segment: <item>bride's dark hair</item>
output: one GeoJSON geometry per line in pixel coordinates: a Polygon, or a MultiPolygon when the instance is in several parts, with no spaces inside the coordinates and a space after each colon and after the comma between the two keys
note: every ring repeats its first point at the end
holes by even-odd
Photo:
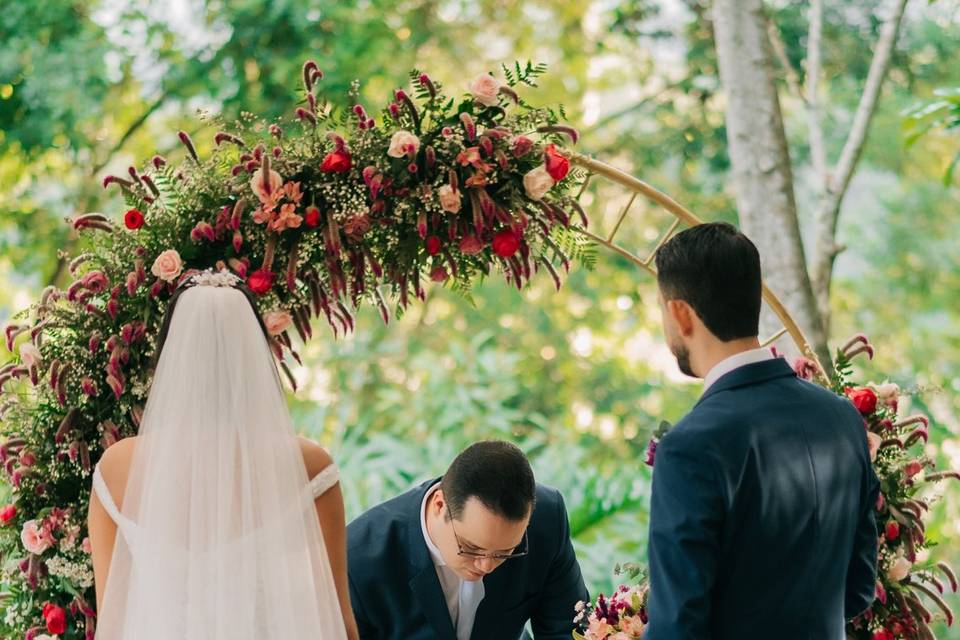
{"type": "MultiPolygon", "coordinates": [[[[153,359],[153,368],[155,369],[166,341],[170,326],[179,298],[184,292],[198,286],[188,281],[176,289],[169,302],[163,319],[157,341],[157,347],[153,359]]],[[[253,293],[246,284],[242,282],[230,288],[238,290],[245,296],[255,316],[265,338],[269,343],[270,337],[261,314],[257,309],[253,293]]]]}

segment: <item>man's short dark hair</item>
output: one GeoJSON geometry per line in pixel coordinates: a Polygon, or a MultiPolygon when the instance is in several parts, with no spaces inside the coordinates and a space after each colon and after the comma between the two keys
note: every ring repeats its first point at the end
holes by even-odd
{"type": "Polygon", "coordinates": [[[535,503],[536,482],[528,460],[518,447],[508,442],[496,440],[478,442],[468,447],[455,458],[444,475],[441,485],[452,516],[456,519],[460,519],[465,505],[470,498],[475,498],[487,508],[499,516],[514,522],[521,521],[529,515],[535,503]]]}
{"type": "Polygon", "coordinates": [[[726,341],[757,336],[759,332],[759,319],[762,297],[761,264],[758,250],[751,240],[728,223],[706,223],[682,231],[667,242],[656,252],[657,281],[666,300],[684,300],[694,309],[705,325],[719,340],[726,341]]]}

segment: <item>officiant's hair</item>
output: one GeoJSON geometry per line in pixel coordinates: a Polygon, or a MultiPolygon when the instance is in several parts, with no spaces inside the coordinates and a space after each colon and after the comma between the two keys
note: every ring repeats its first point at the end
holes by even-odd
{"type": "MultiPolygon", "coordinates": [[[[155,370],[158,363],[169,332],[171,322],[180,296],[185,292],[191,289],[196,285],[181,285],[174,292],[169,302],[162,321],[157,341],[157,347],[154,354],[152,366],[155,370]]],[[[241,283],[232,287],[242,293],[249,303],[266,340],[269,340],[269,334],[262,316],[257,309],[253,293],[245,284],[241,283]]]]}
{"type": "Polygon", "coordinates": [[[455,458],[442,478],[441,485],[444,497],[454,518],[459,519],[468,500],[473,497],[494,513],[512,522],[521,521],[531,513],[535,504],[536,484],[528,459],[518,447],[508,442],[499,440],[490,440],[475,443],[464,450],[455,458]]]}
{"type": "Polygon", "coordinates": [[[759,332],[759,319],[762,300],[761,266],[759,252],[751,240],[732,225],[723,222],[701,224],[680,232],[661,247],[656,254],[657,277],[661,291],[667,300],[683,300],[692,307],[708,329],[720,340],[726,341],[757,336],[759,332]]]}

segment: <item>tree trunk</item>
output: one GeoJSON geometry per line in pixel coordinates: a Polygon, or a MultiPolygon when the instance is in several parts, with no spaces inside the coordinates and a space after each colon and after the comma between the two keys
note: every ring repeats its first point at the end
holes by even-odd
{"type": "MultiPolygon", "coordinates": [[[[713,13],[716,45],[720,76],[727,100],[726,117],[728,148],[732,164],[736,199],[740,222],[744,231],[757,245],[761,255],[765,280],[796,320],[825,367],[830,366],[830,353],[808,274],[796,211],[791,164],[773,71],[772,54],[767,34],[767,23],[762,0],[715,0],[713,13]]],[[[766,313],[761,321],[761,330],[765,335],[779,329],[781,323],[766,313]]]]}

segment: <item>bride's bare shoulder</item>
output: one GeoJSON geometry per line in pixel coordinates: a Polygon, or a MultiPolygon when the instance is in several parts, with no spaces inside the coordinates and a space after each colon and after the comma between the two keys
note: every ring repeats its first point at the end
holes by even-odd
{"type": "Polygon", "coordinates": [[[308,476],[311,479],[322,471],[334,462],[327,450],[317,443],[302,436],[298,438],[308,476]]]}
{"type": "Polygon", "coordinates": [[[102,456],[98,464],[102,476],[112,494],[122,490],[125,485],[136,444],[138,439],[135,435],[118,441],[109,447],[102,456]]]}

